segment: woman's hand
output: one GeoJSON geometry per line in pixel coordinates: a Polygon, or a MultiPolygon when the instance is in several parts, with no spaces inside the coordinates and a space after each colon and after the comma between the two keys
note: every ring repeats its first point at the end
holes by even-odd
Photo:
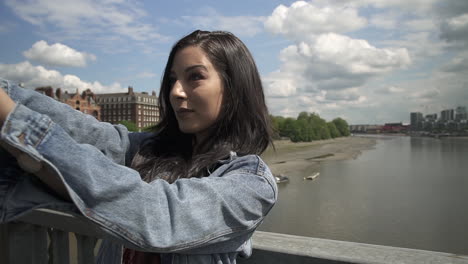
{"type": "Polygon", "coordinates": [[[16,104],[15,103],[6,93],[3,89],[0,88],[0,127],[2,126],[8,115],[14,108],[16,104]]]}

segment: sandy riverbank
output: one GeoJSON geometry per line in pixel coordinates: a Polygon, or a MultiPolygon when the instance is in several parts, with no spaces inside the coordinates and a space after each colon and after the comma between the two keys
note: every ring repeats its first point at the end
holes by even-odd
{"type": "Polygon", "coordinates": [[[356,158],[362,151],[373,148],[376,143],[376,139],[363,137],[346,137],[342,138],[309,142],[293,143],[288,140],[275,141],[276,153],[270,148],[261,156],[269,166],[274,174],[282,174],[295,177],[305,177],[319,171],[321,162],[326,161],[352,159],[356,158]]]}

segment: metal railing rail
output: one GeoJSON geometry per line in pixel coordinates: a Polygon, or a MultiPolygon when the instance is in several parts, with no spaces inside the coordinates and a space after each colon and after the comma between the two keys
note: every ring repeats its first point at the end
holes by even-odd
{"type": "Polygon", "coordinates": [[[304,264],[308,263],[321,264],[350,263],[365,264],[369,263],[380,264],[400,263],[423,264],[431,263],[436,264],[468,264],[468,256],[457,255],[448,253],[430,251],[395,247],[334,240],[299,236],[257,231],[253,236],[254,253],[252,254],[251,258],[241,261],[242,264],[259,263],[279,264],[280,263],[299,263],[304,264]]]}
{"type": "Polygon", "coordinates": [[[98,239],[108,236],[95,225],[86,220],[84,217],[80,217],[47,209],[38,209],[21,217],[15,222],[0,225],[0,263],[5,264],[23,264],[28,263],[47,264],[86,264],[95,263],[96,247],[98,239]]]}
{"type": "MultiPolygon", "coordinates": [[[[22,264],[26,263],[51,264],[86,264],[95,263],[96,253],[99,246],[98,239],[108,237],[108,235],[94,224],[82,217],[46,209],[37,209],[13,222],[0,225],[0,264],[22,264]]],[[[317,263],[321,264],[342,263],[376,263],[381,264],[398,263],[468,264],[468,256],[438,252],[376,245],[289,235],[257,231],[253,237],[254,252],[251,258],[238,260],[239,264],[262,263],[276,264],[283,263],[317,263]]]]}

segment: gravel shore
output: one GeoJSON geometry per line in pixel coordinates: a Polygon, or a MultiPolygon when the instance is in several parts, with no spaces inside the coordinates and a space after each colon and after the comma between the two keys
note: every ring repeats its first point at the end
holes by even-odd
{"type": "Polygon", "coordinates": [[[310,142],[306,142],[294,143],[288,140],[283,140],[275,141],[276,152],[270,147],[262,155],[262,159],[267,163],[274,174],[283,174],[289,176],[296,176],[305,177],[319,171],[321,162],[326,161],[352,159],[356,158],[363,150],[372,149],[376,143],[376,139],[373,138],[349,136],[351,137],[345,137],[333,139],[310,142]]]}

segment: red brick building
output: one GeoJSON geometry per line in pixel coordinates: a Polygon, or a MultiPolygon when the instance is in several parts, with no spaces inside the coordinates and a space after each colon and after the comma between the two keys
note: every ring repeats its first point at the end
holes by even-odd
{"type": "Polygon", "coordinates": [[[55,93],[51,86],[49,86],[36,88],[35,90],[39,92],[55,99],[72,107],[72,108],[87,114],[94,116],[96,119],[101,120],[101,107],[97,104],[96,99],[96,95],[89,89],[85,90],[80,94],[77,89],[76,93],[71,94],[66,91],[62,92],[61,88],[56,89],[55,93]]]}

